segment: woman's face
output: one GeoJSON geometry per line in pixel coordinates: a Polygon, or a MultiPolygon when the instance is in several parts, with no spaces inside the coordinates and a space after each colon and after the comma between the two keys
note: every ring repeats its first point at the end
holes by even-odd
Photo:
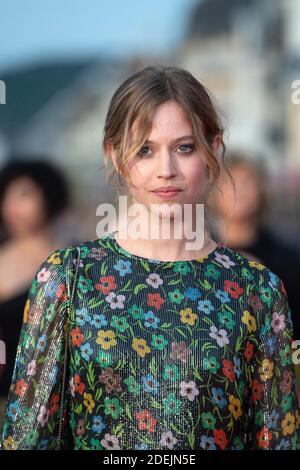
{"type": "Polygon", "coordinates": [[[42,192],[32,179],[24,176],[25,177],[19,177],[10,183],[7,189],[3,200],[2,209],[2,218],[4,225],[11,236],[17,236],[29,233],[43,225],[45,218],[45,205],[42,192]]]}
{"type": "Polygon", "coordinates": [[[181,107],[172,100],[159,106],[153,116],[152,127],[149,137],[133,160],[128,165],[131,182],[128,188],[133,198],[134,202],[138,202],[146,206],[150,212],[152,204],[166,204],[171,205],[175,203],[180,204],[183,211],[183,204],[191,204],[202,203],[206,188],[207,175],[205,159],[201,151],[196,151],[193,136],[192,128],[181,107]],[[161,197],[153,191],[164,186],[173,186],[181,190],[166,199],[161,197]]]}

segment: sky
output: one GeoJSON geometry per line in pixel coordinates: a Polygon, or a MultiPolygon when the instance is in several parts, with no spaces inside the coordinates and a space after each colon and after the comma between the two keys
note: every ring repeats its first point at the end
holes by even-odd
{"type": "Polygon", "coordinates": [[[96,55],[109,55],[126,57],[135,53],[167,53],[179,44],[185,33],[188,16],[193,6],[202,0],[25,0],[0,0],[0,70],[4,71],[32,63],[47,60],[63,59],[68,60],[90,58],[96,55]]]}

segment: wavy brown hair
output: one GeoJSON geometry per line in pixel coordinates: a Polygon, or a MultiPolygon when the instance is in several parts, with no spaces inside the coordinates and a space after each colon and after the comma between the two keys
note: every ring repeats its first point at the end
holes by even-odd
{"type": "Polygon", "coordinates": [[[169,101],[174,101],[180,105],[191,125],[195,142],[195,146],[197,150],[201,149],[206,159],[208,174],[208,194],[212,188],[216,188],[222,169],[226,169],[224,158],[226,149],[223,138],[224,130],[215,100],[210,92],[187,70],[174,66],[151,65],[137,71],[127,78],[114,93],[110,101],[103,132],[103,142],[104,162],[108,172],[108,182],[111,186],[114,175],[118,174],[120,187],[130,179],[130,175],[127,171],[126,165],[134,158],[150,134],[152,117],[158,106],[169,101]],[[222,156],[216,156],[212,148],[212,143],[217,135],[221,137],[222,156]],[[112,148],[116,153],[117,171],[112,160],[112,148]]]}

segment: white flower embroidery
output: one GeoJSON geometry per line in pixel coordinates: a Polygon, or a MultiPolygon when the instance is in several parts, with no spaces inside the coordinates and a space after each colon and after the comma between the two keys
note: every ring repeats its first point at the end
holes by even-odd
{"type": "Polygon", "coordinates": [[[195,397],[195,396],[199,395],[199,390],[198,390],[194,381],[184,382],[184,381],[180,383],[180,392],[181,396],[186,396],[190,401],[194,401],[195,397]]]}
{"type": "Polygon", "coordinates": [[[47,282],[49,279],[51,274],[50,270],[48,270],[45,268],[44,268],[38,272],[37,275],[37,282],[47,282]]]}
{"type": "Polygon", "coordinates": [[[236,265],[234,264],[237,264],[230,260],[229,256],[220,254],[221,253],[217,252],[216,251],[215,256],[216,261],[223,265],[226,269],[229,269],[230,267],[236,265]]]}
{"type": "Polygon", "coordinates": [[[105,297],[105,299],[110,305],[112,309],[114,309],[118,308],[123,309],[124,307],[124,302],[126,298],[124,295],[116,295],[116,293],[114,292],[110,292],[108,296],[105,297]]]}
{"type": "Polygon", "coordinates": [[[152,285],[150,286],[156,289],[160,287],[159,286],[163,284],[163,281],[159,275],[155,273],[151,273],[146,280],[146,283],[150,285],[152,285]]]}
{"type": "Polygon", "coordinates": [[[41,427],[44,427],[48,421],[49,417],[49,411],[43,404],[40,408],[39,414],[37,418],[37,420],[41,425],[41,427]]]}
{"type": "Polygon", "coordinates": [[[36,362],[37,361],[33,360],[28,364],[27,369],[27,375],[32,376],[34,376],[36,373],[36,362]]]}
{"type": "Polygon", "coordinates": [[[219,346],[224,347],[225,344],[229,344],[229,340],[227,336],[227,331],[223,329],[218,330],[213,324],[210,328],[210,332],[211,331],[209,335],[210,337],[216,340],[219,346]]]}

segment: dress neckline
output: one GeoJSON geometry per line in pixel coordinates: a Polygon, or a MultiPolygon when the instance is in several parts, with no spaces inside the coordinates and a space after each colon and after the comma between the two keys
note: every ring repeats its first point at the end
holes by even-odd
{"type": "Polygon", "coordinates": [[[217,242],[216,247],[209,253],[203,257],[189,260],[162,260],[143,257],[135,254],[131,253],[120,246],[116,239],[115,235],[116,231],[104,236],[110,238],[113,242],[115,249],[121,254],[131,259],[134,259],[143,262],[158,264],[165,264],[172,265],[185,262],[194,263],[198,263],[196,262],[202,263],[205,261],[210,261],[215,255],[220,248],[225,248],[221,242],[217,242]]]}

